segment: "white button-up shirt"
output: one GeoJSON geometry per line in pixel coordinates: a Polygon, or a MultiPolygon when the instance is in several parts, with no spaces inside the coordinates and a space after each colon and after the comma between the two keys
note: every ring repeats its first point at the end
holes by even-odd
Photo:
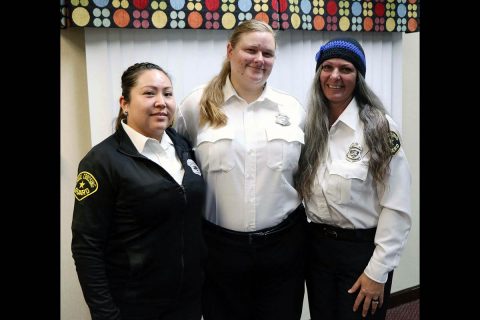
{"type": "MultiPolygon", "coordinates": [[[[390,173],[386,175],[385,188],[374,182],[371,173],[368,168],[370,153],[366,145],[363,134],[363,125],[358,116],[358,107],[354,98],[337,120],[331,127],[328,139],[328,152],[318,168],[311,198],[306,204],[307,215],[313,222],[329,224],[343,228],[363,229],[377,227],[375,238],[376,248],[365,271],[368,276],[378,282],[385,283],[389,272],[397,266],[411,226],[411,210],[410,195],[411,177],[408,163],[402,147],[397,150],[390,163],[390,173]]],[[[387,116],[391,130],[401,139],[396,125],[391,118],[387,116]]]]}
{"type": "Polygon", "coordinates": [[[125,131],[138,151],[138,152],[159,165],[167,171],[175,180],[181,186],[184,174],[184,169],[179,158],[176,154],[171,138],[164,132],[161,141],[144,136],[126,124],[122,120],[122,125],[125,131]]]}
{"type": "Polygon", "coordinates": [[[293,176],[297,169],[301,147],[304,142],[303,129],[306,111],[294,97],[271,88],[267,85],[260,97],[250,104],[238,96],[228,78],[223,89],[225,102],[221,109],[228,117],[227,126],[214,128],[208,124],[199,129],[199,102],[203,92],[204,86],[195,90],[183,100],[180,106],[176,127],[177,131],[187,136],[195,147],[196,156],[207,184],[207,188],[205,218],[212,223],[228,229],[242,232],[253,231],[277,225],[291,212],[296,209],[301,202],[294,187],[293,176]],[[279,114],[287,115],[290,125],[281,125],[282,119],[279,114]]]}

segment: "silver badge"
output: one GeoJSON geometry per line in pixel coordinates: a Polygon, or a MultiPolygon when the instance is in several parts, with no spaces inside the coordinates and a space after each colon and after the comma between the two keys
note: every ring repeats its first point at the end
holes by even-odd
{"type": "Polygon", "coordinates": [[[276,117],[275,123],[279,124],[283,126],[289,126],[290,124],[289,117],[285,114],[279,113],[276,117]]]}
{"type": "Polygon", "coordinates": [[[357,143],[355,142],[351,144],[348,151],[346,155],[346,159],[351,162],[355,162],[360,160],[361,159],[362,147],[357,143]]]}
{"type": "Polygon", "coordinates": [[[200,176],[201,176],[201,172],[199,168],[195,162],[191,159],[188,159],[187,161],[187,165],[191,168],[194,173],[200,176]]]}

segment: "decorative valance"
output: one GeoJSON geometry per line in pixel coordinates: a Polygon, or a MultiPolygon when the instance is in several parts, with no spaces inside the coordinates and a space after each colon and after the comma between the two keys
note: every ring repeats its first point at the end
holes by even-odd
{"type": "Polygon", "coordinates": [[[252,19],[263,20],[277,30],[347,31],[356,32],[419,32],[420,0],[253,0],[172,0],[168,1],[146,0],[60,0],[61,18],[61,27],[65,28],[70,26],[101,28],[172,29],[193,29],[230,30],[243,21],[252,19]]]}

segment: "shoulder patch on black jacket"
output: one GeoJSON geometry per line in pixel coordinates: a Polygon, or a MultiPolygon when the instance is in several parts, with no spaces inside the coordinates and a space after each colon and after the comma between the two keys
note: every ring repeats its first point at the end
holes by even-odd
{"type": "Polygon", "coordinates": [[[77,178],[77,182],[74,190],[75,198],[79,201],[80,201],[91,195],[97,191],[98,189],[98,183],[94,176],[90,173],[86,171],[83,171],[78,174],[77,178]]]}

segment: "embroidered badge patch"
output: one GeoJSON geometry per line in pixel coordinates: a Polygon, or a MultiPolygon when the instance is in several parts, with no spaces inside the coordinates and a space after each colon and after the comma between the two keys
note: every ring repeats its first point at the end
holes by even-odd
{"type": "Polygon", "coordinates": [[[400,140],[398,136],[394,131],[390,131],[389,134],[389,145],[392,155],[393,155],[399,150],[401,145],[400,140]]]}
{"type": "Polygon", "coordinates": [[[289,117],[285,114],[279,113],[276,117],[275,123],[279,124],[283,126],[289,126],[290,124],[289,117]]]}
{"type": "Polygon", "coordinates": [[[351,144],[348,151],[346,155],[346,159],[351,162],[355,162],[360,160],[361,159],[362,147],[357,143],[355,142],[351,144]]]}
{"type": "Polygon", "coordinates": [[[94,176],[90,173],[86,171],[85,171],[78,173],[76,186],[74,190],[74,193],[77,200],[80,201],[91,195],[97,191],[98,189],[98,183],[94,176]]]}
{"type": "Polygon", "coordinates": [[[199,168],[195,162],[191,159],[188,159],[187,161],[187,165],[191,168],[194,173],[200,176],[201,176],[201,172],[199,168]]]}

